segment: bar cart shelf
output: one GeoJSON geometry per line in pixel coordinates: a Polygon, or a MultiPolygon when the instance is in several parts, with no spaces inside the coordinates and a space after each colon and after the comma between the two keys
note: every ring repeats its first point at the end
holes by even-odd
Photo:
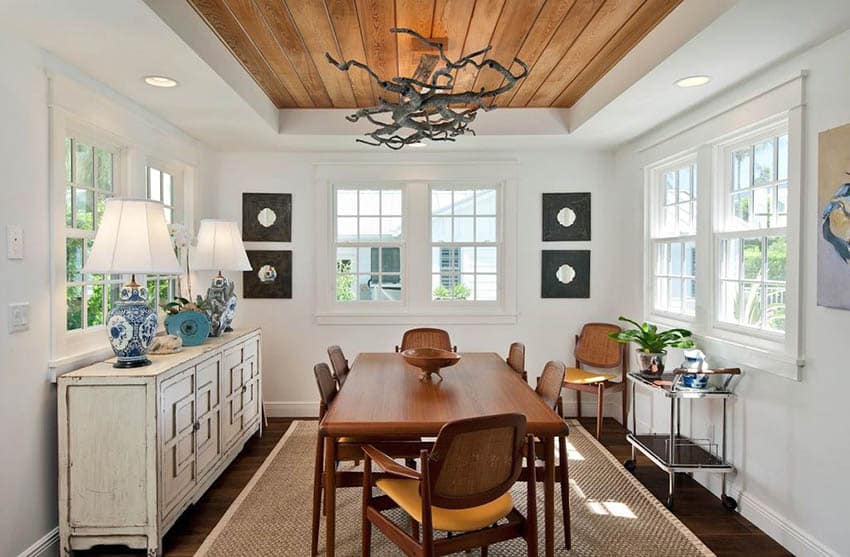
{"type": "Polygon", "coordinates": [[[682,378],[689,371],[678,369],[668,374],[650,376],[635,372],[627,374],[632,387],[632,427],[626,438],[632,447],[631,459],[625,460],[624,465],[629,471],[635,471],[638,451],[669,475],[667,507],[672,509],[676,484],[676,473],[690,473],[701,471],[721,474],[722,488],[721,502],[726,509],[734,512],[738,503],[726,494],[726,475],[736,470],[726,459],[727,415],[727,401],[734,396],[731,388],[733,379],[741,374],[739,368],[722,368],[700,372],[721,378],[719,382],[714,382],[706,389],[689,389],[682,386],[682,378]],[[692,401],[698,399],[718,399],[722,401],[721,441],[717,444],[707,439],[694,439],[681,435],[681,404],[683,399],[692,401]],[[637,429],[635,405],[635,393],[638,383],[663,394],[670,403],[670,434],[660,434],[656,433],[638,434],[637,429]]]}

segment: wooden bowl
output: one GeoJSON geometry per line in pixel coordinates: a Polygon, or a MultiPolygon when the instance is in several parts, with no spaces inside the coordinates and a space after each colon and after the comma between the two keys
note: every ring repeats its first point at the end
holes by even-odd
{"type": "Polygon", "coordinates": [[[433,348],[418,348],[416,349],[409,349],[402,352],[402,356],[406,362],[414,367],[419,368],[422,372],[420,380],[430,380],[433,374],[442,379],[440,372],[441,369],[455,365],[461,359],[460,355],[454,352],[433,348]]]}

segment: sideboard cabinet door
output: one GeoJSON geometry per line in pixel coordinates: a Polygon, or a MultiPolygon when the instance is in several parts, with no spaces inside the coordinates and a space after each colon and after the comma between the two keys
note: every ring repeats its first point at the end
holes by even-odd
{"type": "Polygon", "coordinates": [[[160,393],[161,425],[162,446],[161,453],[162,494],[163,492],[162,513],[165,517],[191,492],[197,479],[195,464],[196,382],[195,367],[191,367],[162,382],[160,393]]]}
{"type": "Polygon", "coordinates": [[[215,358],[198,365],[196,370],[197,384],[196,406],[197,410],[197,432],[196,436],[197,444],[197,474],[199,479],[204,477],[209,470],[215,465],[222,452],[222,447],[220,435],[221,397],[220,385],[221,381],[221,358],[215,358]]]}

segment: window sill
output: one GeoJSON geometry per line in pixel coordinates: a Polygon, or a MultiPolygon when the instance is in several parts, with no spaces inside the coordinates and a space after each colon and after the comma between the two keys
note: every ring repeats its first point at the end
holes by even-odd
{"type": "Polygon", "coordinates": [[[497,324],[515,324],[517,315],[513,313],[493,313],[479,314],[469,313],[457,314],[435,313],[359,313],[352,312],[348,313],[315,313],[315,320],[318,325],[419,325],[424,323],[436,325],[497,324]]]}
{"type": "Polygon", "coordinates": [[[739,342],[713,334],[695,334],[694,336],[699,342],[699,347],[705,351],[710,359],[714,358],[722,361],[724,365],[732,365],[737,367],[765,372],[796,381],[801,381],[801,370],[805,365],[805,358],[785,353],[783,345],[778,345],[774,348],[758,346],[739,342]]]}

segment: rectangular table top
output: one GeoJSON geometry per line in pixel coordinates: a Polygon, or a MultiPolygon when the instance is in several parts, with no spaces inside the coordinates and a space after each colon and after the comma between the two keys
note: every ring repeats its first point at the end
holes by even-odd
{"type": "Polygon", "coordinates": [[[320,426],[322,433],[333,437],[348,436],[389,438],[394,437],[435,436],[446,422],[471,417],[503,413],[521,413],[527,416],[528,432],[540,436],[565,435],[568,430],[563,420],[539,398],[535,392],[496,353],[464,353],[456,365],[442,370],[443,380],[420,381],[420,371],[406,363],[399,353],[362,353],[356,358],[346,382],[331,405],[320,426]]]}

